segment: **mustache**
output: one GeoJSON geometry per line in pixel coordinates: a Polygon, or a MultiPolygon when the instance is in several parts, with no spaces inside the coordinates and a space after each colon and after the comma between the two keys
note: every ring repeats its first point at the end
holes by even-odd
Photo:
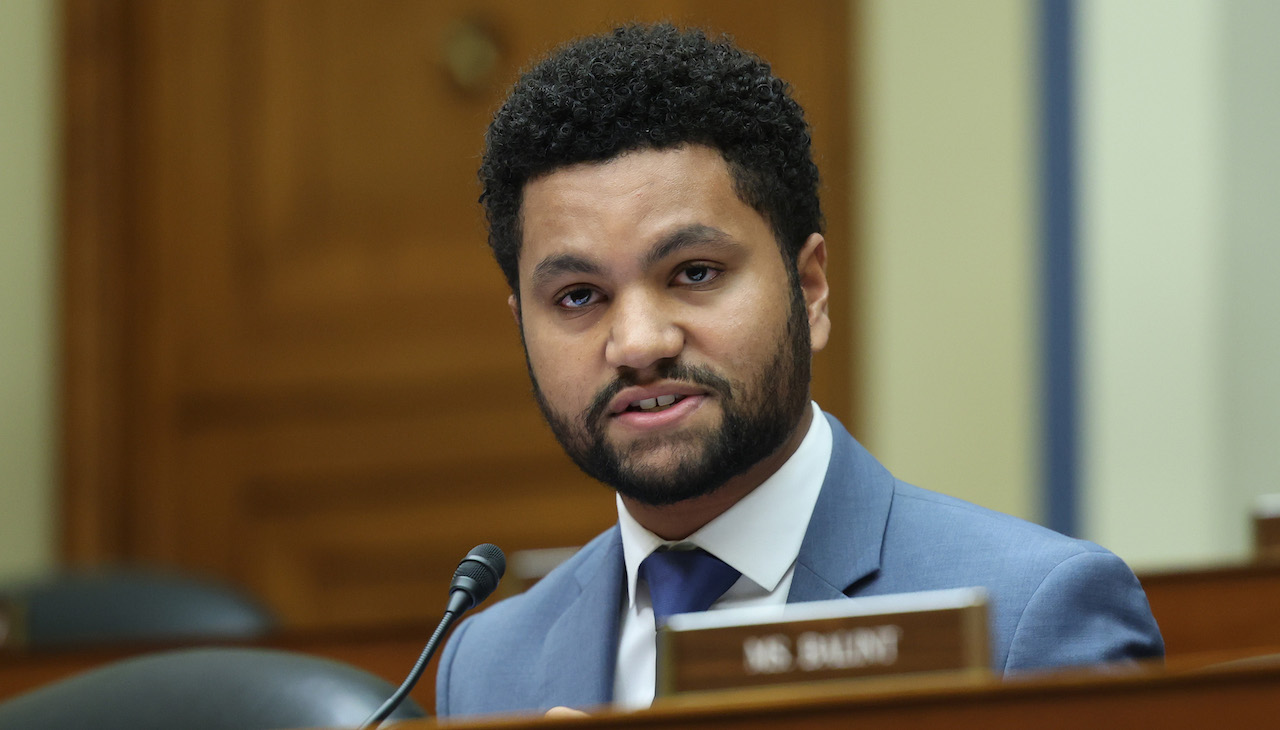
{"type": "MultiPolygon", "coordinates": [[[[733,389],[729,380],[709,368],[676,362],[660,364],[655,378],[645,378],[646,382],[657,379],[678,381],[698,385],[716,393],[726,400],[733,399],[733,389]]],[[[623,388],[643,384],[633,371],[623,371],[618,377],[599,391],[592,401],[584,416],[587,424],[596,423],[606,416],[610,403],[623,388]]]]}

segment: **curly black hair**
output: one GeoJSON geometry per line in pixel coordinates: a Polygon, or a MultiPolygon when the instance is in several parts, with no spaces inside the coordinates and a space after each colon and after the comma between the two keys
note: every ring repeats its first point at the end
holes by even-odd
{"type": "Polygon", "coordinates": [[[565,45],[521,76],[490,124],[479,175],[483,188],[482,199],[489,225],[489,244],[512,290],[518,296],[518,259],[521,245],[520,210],[524,185],[531,179],[575,163],[607,160],[630,150],[671,148],[686,144],[702,144],[719,150],[728,164],[738,196],[768,221],[793,274],[798,253],[808,236],[823,229],[818,192],[818,170],[811,157],[810,131],[800,106],[791,98],[789,84],[773,75],[769,63],[721,38],[712,39],[698,29],[681,30],[669,24],[621,26],[609,34],[583,38],[565,45]]]}

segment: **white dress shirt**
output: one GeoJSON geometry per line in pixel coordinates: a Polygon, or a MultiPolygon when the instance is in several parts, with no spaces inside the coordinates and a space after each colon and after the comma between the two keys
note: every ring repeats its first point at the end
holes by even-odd
{"type": "Polygon", "coordinates": [[[654,699],[656,678],[655,624],[647,585],[637,579],[639,565],[650,553],[662,546],[693,545],[709,552],[740,572],[741,577],[709,610],[731,607],[785,604],[792,579],[795,563],[827,470],[832,448],[831,427],[815,402],[811,404],[814,416],[806,435],[792,456],[769,478],[733,506],[681,542],[667,542],[638,524],[618,497],[617,505],[627,578],[627,600],[623,603],[614,687],[614,706],[626,709],[648,707],[654,699]]]}

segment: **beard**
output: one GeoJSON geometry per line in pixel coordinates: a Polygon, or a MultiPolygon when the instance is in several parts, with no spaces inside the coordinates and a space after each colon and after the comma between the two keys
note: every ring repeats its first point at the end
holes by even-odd
{"type": "Polygon", "coordinates": [[[719,425],[638,439],[621,448],[610,443],[605,435],[609,403],[622,389],[640,383],[631,370],[621,371],[616,379],[602,389],[582,413],[572,416],[555,411],[542,392],[526,350],[526,360],[536,401],[560,445],[579,468],[593,478],[615,489],[620,495],[650,506],[665,506],[709,494],[778,450],[790,437],[809,402],[810,360],[810,336],[803,292],[794,280],[788,321],[773,336],[773,358],[742,380],[733,380],[709,368],[672,359],[658,362],[655,378],[695,384],[707,389],[721,405],[722,418],[719,425]],[[662,466],[644,464],[645,456],[664,449],[671,455],[662,466]]]}

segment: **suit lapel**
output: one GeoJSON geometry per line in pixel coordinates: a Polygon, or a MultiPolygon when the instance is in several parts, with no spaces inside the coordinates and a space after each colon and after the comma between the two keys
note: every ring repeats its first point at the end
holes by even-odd
{"type": "Polygon", "coordinates": [[[536,665],[542,668],[541,689],[537,696],[547,706],[562,705],[583,708],[606,704],[612,700],[618,638],[621,595],[625,589],[624,566],[620,534],[616,525],[595,557],[584,562],[575,575],[580,590],[547,631],[541,662],[536,665]]]}
{"type": "Polygon", "coordinates": [[[827,415],[832,431],[832,455],[823,485],[798,556],[788,602],[798,602],[842,598],[853,584],[878,570],[882,545],[892,500],[894,480],[887,470],[856,442],[836,419],[827,415]]]}

